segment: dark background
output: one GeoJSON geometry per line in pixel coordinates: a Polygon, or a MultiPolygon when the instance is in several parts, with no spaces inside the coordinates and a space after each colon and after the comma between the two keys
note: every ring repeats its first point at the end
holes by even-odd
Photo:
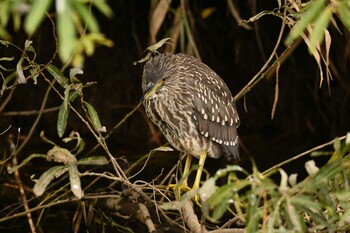
{"type": "MultiPolygon", "coordinates": [[[[303,41],[279,68],[279,97],[274,119],[270,119],[275,93],[276,76],[272,75],[259,82],[245,97],[238,100],[237,105],[241,120],[241,124],[239,128],[241,160],[229,162],[241,165],[249,171],[251,168],[250,158],[255,160],[258,168],[262,171],[294,155],[343,135],[350,130],[350,109],[349,98],[350,88],[349,61],[350,49],[349,31],[338,22],[339,31],[332,26],[329,28],[332,38],[330,65],[333,77],[328,86],[325,79],[319,88],[320,73],[315,60],[308,52],[303,41]]],[[[108,1],[116,16],[110,20],[96,12],[103,33],[115,43],[113,48],[99,47],[94,55],[86,60],[83,75],[79,77],[82,82],[96,81],[97,84],[85,90],[84,98],[94,106],[99,114],[102,124],[110,129],[138,104],[142,93],[141,88],[142,65],[133,66],[133,62],[143,57],[143,52],[148,45],[149,1],[116,1],[108,1]]],[[[263,17],[251,25],[254,29],[250,31],[238,26],[227,8],[225,1],[189,1],[189,8],[195,20],[195,26],[192,31],[203,62],[207,64],[223,78],[234,95],[242,89],[261,68],[275,45],[281,25],[281,19],[270,15],[263,17]],[[204,19],[199,16],[206,7],[214,7],[215,11],[208,17],[204,19]]],[[[116,157],[124,156],[130,164],[159,145],[152,135],[142,107],[107,140],[111,153],[116,157]]],[[[42,79],[37,85],[30,84],[18,86],[11,100],[0,117],[1,132],[12,124],[11,130],[0,136],[1,153],[9,155],[9,147],[7,140],[9,134],[17,135],[17,128],[21,127],[21,135],[26,136],[36,116],[5,116],[8,111],[39,110],[47,84],[42,79]]],[[[47,137],[60,144],[56,130],[57,112],[44,114],[30,142],[19,156],[19,161],[32,153],[46,153],[51,146],[42,142],[39,137],[40,131],[44,130],[47,137]]],[[[37,62],[45,63],[52,55],[55,49],[52,34],[52,24],[46,20],[37,33],[31,38],[38,55],[37,62]]],[[[178,158],[178,153],[158,153],[152,157],[145,171],[137,179],[149,180],[157,176],[163,167],[169,168],[175,164],[178,158]]],[[[276,7],[275,1],[235,1],[242,18],[246,19],[263,10],[271,10],[276,7]]],[[[97,143],[83,124],[72,113],[68,122],[67,132],[77,130],[87,142],[86,152],[97,143]]],[[[310,158],[306,157],[284,167],[290,173],[304,173],[304,162],[310,158]]],[[[158,34],[158,39],[166,38],[173,15],[169,13],[158,34]]],[[[211,171],[224,167],[227,162],[224,158],[216,161],[207,160],[207,168],[211,171]]],[[[23,45],[27,36],[22,32],[13,32],[13,44],[23,45]]],[[[62,104],[60,99],[53,95],[48,102],[47,107],[53,107],[62,104]]],[[[3,47],[0,54],[19,57],[13,49],[3,47]]],[[[166,142],[162,135],[158,134],[161,144],[166,142]]],[[[180,2],[174,1],[171,6],[176,8],[180,2]]],[[[35,172],[39,174],[48,168],[44,167],[35,172]]],[[[324,158],[317,158],[317,162],[322,164],[324,158]]],[[[280,54],[285,49],[282,45],[278,50],[280,54]]],[[[54,65],[61,66],[57,59],[54,65]]],[[[8,93],[0,98],[1,102],[8,93]]],[[[26,174],[31,174],[33,167],[26,174]]]]}
{"type": "MultiPolygon", "coordinates": [[[[279,70],[279,95],[275,118],[271,120],[271,114],[275,92],[276,75],[267,77],[252,89],[245,97],[238,100],[237,105],[241,120],[239,131],[241,142],[241,163],[245,164],[249,156],[256,160],[258,167],[263,170],[271,166],[305,150],[343,135],[350,129],[349,84],[349,31],[340,26],[340,32],[330,27],[333,42],[331,48],[331,65],[333,77],[328,88],[326,79],[319,88],[320,73],[315,60],[308,52],[303,41],[281,66],[279,70]],[[243,110],[245,100],[247,111],[243,110]]],[[[110,20],[96,12],[103,33],[114,42],[114,48],[100,47],[93,56],[87,59],[81,81],[97,81],[96,85],[87,89],[84,98],[94,106],[99,114],[103,125],[110,129],[139,102],[141,95],[141,87],[142,65],[133,66],[133,62],[143,57],[143,52],[148,45],[149,1],[110,1],[110,5],[116,15],[110,20]]],[[[227,8],[225,1],[190,1],[189,6],[195,23],[192,29],[202,60],[220,75],[226,82],[234,95],[240,91],[261,68],[275,45],[282,21],[277,17],[266,15],[251,25],[254,29],[249,31],[237,25],[227,8]],[[214,13],[204,19],[199,16],[206,7],[215,7],[214,13]]],[[[140,155],[157,146],[146,123],[145,115],[142,110],[135,113],[108,141],[116,157],[123,155],[135,159],[140,155]]],[[[46,85],[39,79],[39,85],[20,85],[5,111],[17,111],[39,109],[46,85]]],[[[45,21],[39,31],[31,38],[38,55],[38,63],[47,61],[52,55],[55,48],[51,32],[52,26],[49,21],[45,21]]],[[[242,18],[246,19],[263,10],[271,10],[276,7],[273,1],[240,1],[236,3],[242,18]]],[[[34,118],[22,116],[14,117],[1,116],[2,130],[11,123],[13,132],[17,132],[17,127],[21,127],[21,132],[24,136],[31,126],[34,118]]],[[[44,130],[49,138],[57,139],[56,126],[57,112],[44,114],[36,133],[44,130]]],[[[88,141],[91,137],[86,128],[71,114],[67,131],[76,130],[88,141]]],[[[172,22],[172,14],[168,13],[158,35],[159,40],[165,37],[172,22]]],[[[20,32],[13,37],[15,44],[23,44],[26,36],[20,32]]],[[[48,107],[58,106],[61,102],[54,96],[49,102],[48,107]]],[[[1,138],[1,144],[6,148],[6,133],[1,138]]],[[[180,2],[174,1],[171,6],[175,9],[180,2]]],[[[277,52],[281,53],[285,48],[281,46],[277,52]]],[[[37,152],[38,148],[27,148],[37,152]]],[[[166,141],[160,135],[162,143],[166,141]]],[[[59,60],[55,64],[59,67],[59,60]]]]}

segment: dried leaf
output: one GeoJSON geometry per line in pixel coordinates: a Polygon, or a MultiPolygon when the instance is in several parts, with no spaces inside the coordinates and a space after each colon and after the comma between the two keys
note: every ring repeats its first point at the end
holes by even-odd
{"type": "Polygon", "coordinates": [[[279,189],[280,192],[283,193],[287,192],[289,188],[288,185],[288,176],[286,172],[283,169],[279,169],[279,171],[281,175],[281,179],[279,189]]]}
{"type": "Polygon", "coordinates": [[[319,169],[316,165],[314,160],[310,160],[305,163],[305,167],[309,175],[313,175],[317,173],[319,170],[319,169]]]}
{"type": "Polygon", "coordinates": [[[169,5],[170,7],[171,0],[160,0],[158,4],[152,13],[149,25],[150,39],[150,43],[152,44],[156,42],[157,41],[156,36],[158,32],[160,27],[163,22],[166,15],[169,10],[169,5]]]}
{"type": "Polygon", "coordinates": [[[23,58],[21,58],[17,64],[16,66],[17,82],[20,84],[25,84],[26,82],[25,76],[24,75],[22,66],[23,58]]]}
{"type": "Polygon", "coordinates": [[[160,146],[160,147],[154,149],[151,151],[161,151],[166,152],[173,151],[173,148],[164,146],[160,146]]]}
{"type": "Polygon", "coordinates": [[[59,163],[63,163],[67,165],[68,164],[72,164],[76,162],[76,159],[74,155],[72,155],[70,151],[64,148],[58,147],[59,146],[55,146],[50,150],[48,151],[47,156],[48,161],[52,161],[52,160],[59,163]]]}

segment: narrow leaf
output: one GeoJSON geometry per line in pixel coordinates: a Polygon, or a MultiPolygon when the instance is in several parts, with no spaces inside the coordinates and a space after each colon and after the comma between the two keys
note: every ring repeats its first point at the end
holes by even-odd
{"type": "Polygon", "coordinates": [[[17,64],[16,66],[17,82],[20,84],[25,84],[26,82],[25,76],[24,75],[22,66],[23,58],[21,58],[17,64]]]}
{"type": "Polygon", "coordinates": [[[59,0],[61,1],[56,1],[56,6],[58,15],[57,16],[57,29],[59,48],[59,55],[62,61],[66,62],[72,57],[75,46],[77,42],[76,34],[76,30],[72,16],[72,10],[70,6],[70,1],[66,0],[59,0]]]}
{"type": "Polygon", "coordinates": [[[88,114],[91,121],[93,125],[96,130],[101,131],[102,127],[101,122],[100,124],[100,120],[96,111],[92,105],[87,102],[84,102],[85,105],[88,111],[88,114]]]}
{"type": "Polygon", "coordinates": [[[89,30],[92,32],[96,32],[96,33],[100,31],[99,25],[95,16],[93,15],[91,10],[85,5],[78,1],[74,1],[74,6],[77,11],[84,22],[89,30]]]}
{"type": "Polygon", "coordinates": [[[336,9],[339,17],[344,25],[350,30],[350,8],[349,4],[345,1],[336,1],[337,5],[336,9]]]}
{"type": "Polygon", "coordinates": [[[106,4],[105,0],[95,0],[91,2],[93,3],[93,5],[102,13],[107,17],[110,18],[113,16],[113,12],[110,7],[106,4]]]}
{"type": "Polygon", "coordinates": [[[58,115],[57,126],[57,130],[59,137],[62,137],[65,132],[65,131],[67,124],[67,120],[69,115],[69,111],[70,109],[68,105],[70,86],[68,86],[65,91],[65,97],[63,102],[60,107],[58,115]]]}
{"type": "Polygon", "coordinates": [[[49,64],[46,68],[48,71],[62,87],[65,88],[67,87],[69,83],[68,84],[68,79],[64,76],[63,72],[55,66],[51,64],[49,64]]]}
{"type": "Polygon", "coordinates": [[[301,18],[295,25],[288,36],[285,41],[285,44],[289,45],[290,44],[303,33],[306,28],[322,11],[325,6],[325,0],[315,0],[305,11],[300,17],[301,18]]]}
{"type": "Polygon", "coordinates": [[[40,177],[34,186],[33,191],[36,196],[41,196],[45,191],[47,187],[51,182],[53,179],[58,177],[65,173],[68,169],[64,166],[56,166],[49,169],[40,176],[40,177]]]}
{"type": "Polygon", "coordinates": [[[74,164],[68,165],[71,190],[76,197],[80,199],[84,196],[83,190],[81,188],[81,183],[79,175],[79,172],[76,165],[74,164]]]}
{"type": "Polygon", "coordinates": [[[27,33],[32,34],[39,26],[39,25],[42,21],[43,20],[46,13],[49,9],[50,5],[51,7],[52,0],[34,0],[32,6],[31,11],[30,9],[29,13],[25,19],[24,26],[24,28],[27,33]]]}
{"type": "Polygon", "coordinates": [[[44,154],[32,154],[29,156],[20,163],[19,165],[15,166],[12,167],[8,169],[8,173],[11,174],[15,171],[27,164],[31,159],[36,158],[46,158],[46,155],[44,154]]]}
{"type": "Polygon", "coordinates": [[[318,17],[314,23],[314,26],[312,32],[311,31],[310,36],[309,41],[310,39],[309,50],[311,54],[312,54],[316,52],[316,47],[322,43],[325,33],[325,28],[326,30],[328,26],[332,17],[332,11],[331,6],[327,6],[323,11],[319,17],[318,17]]]}
{"type": "Polygon", "coordinates": [[[76,164],[79,165],[107,165],[108,163],[108,161],[106,157],[102,156],[90,156],[92,157],[83,158],[77,161],[76,164]]]}
{"type": "Polygon", "coordinates": [[[288,196],[286,198],[286,211],[291,224],[296,232],[304,232],[303,229],[300,219],[299,215],[296,211],[294,206],[292,205],[290,200],[288,196]]]}

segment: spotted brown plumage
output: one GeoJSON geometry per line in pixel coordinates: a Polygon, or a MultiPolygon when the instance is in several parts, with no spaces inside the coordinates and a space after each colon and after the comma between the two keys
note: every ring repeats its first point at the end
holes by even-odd
{"type": "Polygon", "coordinates": [[[209,157],[218,158],[223,155],[230,159],[231,157],[238,159],[239,155],[237,143],[237,128],[239,125],[239,117],[236,110],[234,98],[224,81],[209,67],[197,59],[191,56],[183,54],[159,54],[154,57],[145,64],[142,79],[143,99],[142,101],[147,115],[155,125],[156,124],[169,142],[175,149],[179,150],[198,158],[204,153],[207,153],[209,157]]]}

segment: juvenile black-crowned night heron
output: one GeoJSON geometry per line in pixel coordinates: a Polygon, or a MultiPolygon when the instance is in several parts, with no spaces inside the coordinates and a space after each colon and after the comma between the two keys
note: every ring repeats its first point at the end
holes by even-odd
{"type": "MultiPolygon", "coordinates": [[[[183,54],[159,54],[149,60],[144,67],[142,81],[143,97],[142,101],[147,115],[155,125],[156,124],[169,142],[174,148],[187,154],[187,157],[183,176],[187,177],[189,170],[192,156],[199,158],[199,165],[193,187],[193,189],[199,188],[201,176],[205,160],[207,155],[212,158],[218,158],[222,155],[226,155],[228,159],[233,158],[239,159],[237,143],[237,128],[239,125],[239,117],[237,113],[233,96],[224,81],[209,67],[194,57],[183,54]]],[[[185,184],[187,187],[187,179],[185,179],[185,184]]]]}

